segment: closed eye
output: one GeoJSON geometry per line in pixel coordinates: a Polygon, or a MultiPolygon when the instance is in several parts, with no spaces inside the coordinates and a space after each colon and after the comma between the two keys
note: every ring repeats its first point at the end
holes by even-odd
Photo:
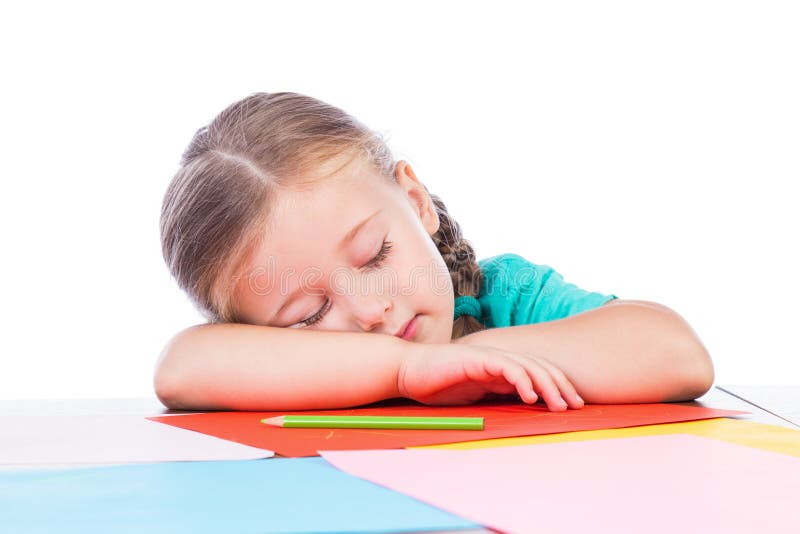
{"type": "MultiPolygon", "coordinates": [[[[380,268],[388,257],[393,245],[390,241],[384,240],[378,253],[366,264],[361,268],[364,269],[372,268],[375,269],[380,268]]],[[[310,317],[290,326],[289,328],[293,328],[313,326],[315,324],[321,321],[330,309],[330,300],[327,300],[320,310],[310,317]]]]}
{"type": "Polygon", "coordinates": [[[363,268],[379,268],[387,258],[392,248],[393,244],[391,241],[384,240],[380,249],[376,256],[371,259],[363,268]]]}

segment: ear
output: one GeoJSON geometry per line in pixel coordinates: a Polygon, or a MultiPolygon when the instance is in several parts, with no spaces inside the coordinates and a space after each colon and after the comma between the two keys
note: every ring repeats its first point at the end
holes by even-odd
{"type": "Polygon", "coordinates": [[[418,215],[426,231],[429,235],[433,235],[439,228],[439,218],[432,200],[426,188],[418,179],[409,163],[403,160],[399,160],[395,167],[395,174],[397,182],[403,192],[414,210],[418,215]]]}

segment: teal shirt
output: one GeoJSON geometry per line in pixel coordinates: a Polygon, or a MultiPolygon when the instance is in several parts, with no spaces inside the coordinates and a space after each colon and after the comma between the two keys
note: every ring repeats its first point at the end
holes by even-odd
{"type": "Polygon", "coordinates": [[[615,295],[587,291],[565,281],[561,275],[548,265],[537,265],[516,254],[506,253],[477,261],[483,272],[483,281],[480,293],[477,298],[481,306],[481,322],[488,328],[501,327],[546,322],[567,317],[599,307],[609,301],[619,297],[615,295]]]}

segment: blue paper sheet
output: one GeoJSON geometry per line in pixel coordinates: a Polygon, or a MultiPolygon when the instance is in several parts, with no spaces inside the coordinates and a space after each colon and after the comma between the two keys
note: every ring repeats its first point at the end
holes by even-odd
{"type": "Polygon", "coordinates": [[[445,512],[404,495],[341,472],[318,457],[309,458],[229,461],[155,463],[60,470],[0,471],[0,532],[27,533],[167,533],[362,532],[387,532],[481,528],[477,524],[445,512]]]}

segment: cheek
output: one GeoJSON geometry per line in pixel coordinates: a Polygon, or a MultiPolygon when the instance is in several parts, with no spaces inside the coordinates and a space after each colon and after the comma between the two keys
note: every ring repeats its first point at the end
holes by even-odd
{"type": "Polygon", "coordinates": [[[453,287],[450,274],[443,262],[437,262],[429,258],[420,263],[410,267],[405,280],[401,283],[401,290],[406,297],[414,300],[426,308],[439,314],[447,315],[447,309],[452,315],[453,301],[453,287]]]}

